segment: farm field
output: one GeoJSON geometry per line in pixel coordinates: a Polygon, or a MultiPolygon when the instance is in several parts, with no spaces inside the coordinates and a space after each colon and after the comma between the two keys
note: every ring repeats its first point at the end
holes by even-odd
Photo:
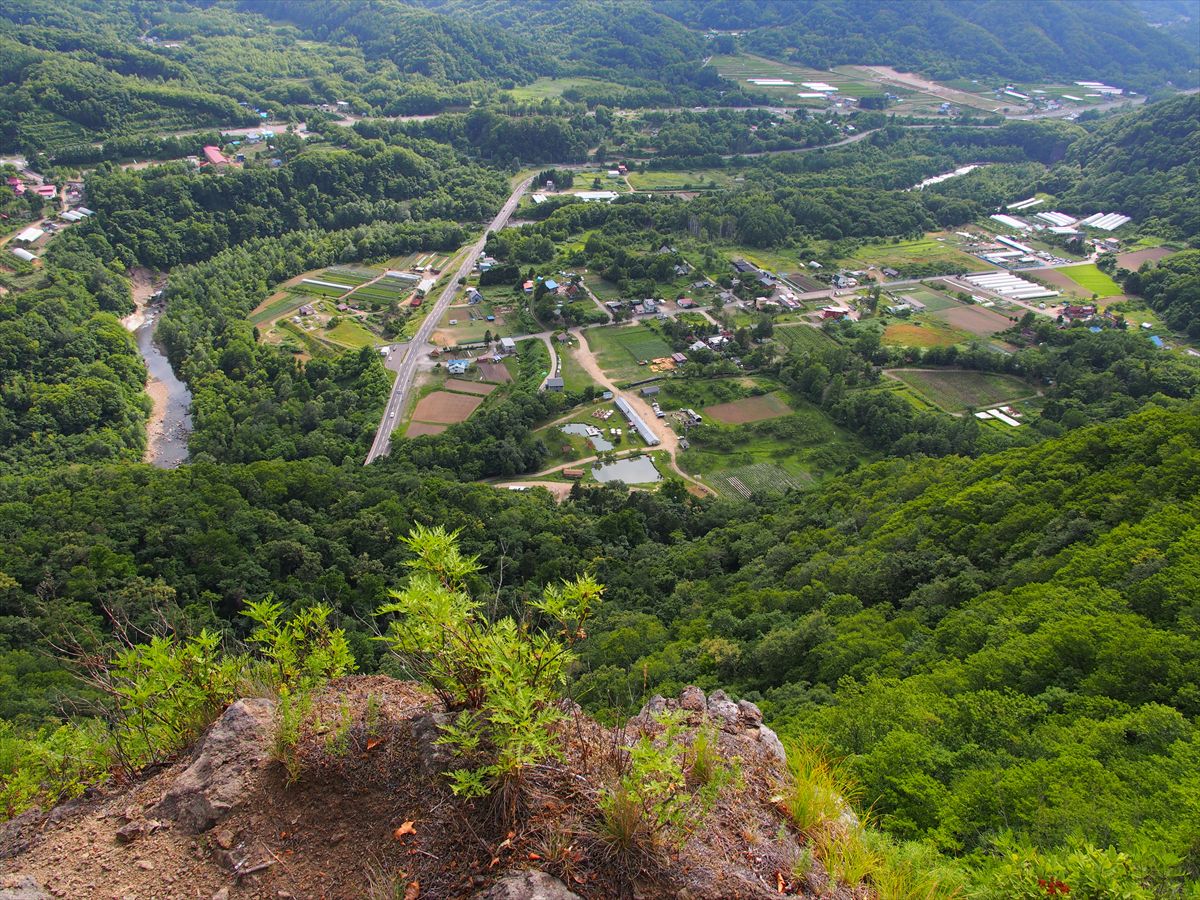
{"type": "Polygon", "coordinates": [[[819,408],[801,398],[786,397],[791,411],[783,416],[740,425],[722,425],[708,418],[701,427],[689,429],[688,436],[691,446],[676,457],[680,467],[729,497],[743,496],[737,486],[723,481],[730,474],[751,489],[754,474],[772,475],[776,484],[785,486],[791,482],[804,485],[872,457],[855,436],[839,427],[819,408]],[[745,472],[739,470],[768,465],[745,472]]]}
{"type": "Polygon", "coordinates": [[[1145,262],[1156,262],[1172,255],[1176,252],[1166,247],[1154,247],[1117,254],[1117,262],[1119,267],[1135,271],[1145,262]]]}
{"type": "Polygon", "coordinates": [[[959,302],[940,292],[922,287],[918,287],[911,289],[903,288],[894,293],[898,300],[902,301],[912,298],[923,304],[926,312],[934,312],[954,307],[960,306],[959,302]]]}
{"type": "Polygon", "coordinates": [[[341,321],[332,329],[324,331],[321,336],[330,341],[352,349],[356,349],[383,343],[382,339],[370,331],[353,318],[343,317],[341,321]]]}
{"type": "Polygon", "coordinates": [[[919,240],[894,243],[879,243],[865,245],[854,252],[853,256],[840,260],[839,264],[846,268],[861,269],[871,266],[895,268],[904,276],[917,275],[948,274],[958,271],[979,271],[997,268],[958,249],[950,239],[939,241],[936,236],[928,236],[919,240]]]}
{"type": "Polygon", "coordinates": [[[489,395],[496,389],[497,385],[479,382],[474,382],[456,378],[451,378],[446,381],[445,386],[447,390],[464,393],[485,396],[489,395]]]}
{"type": "Polygon", "coordinates": [[[513,379],[511,374],[507,368],[501,363],[485,363],[481,362],[477,364],[477,368],[483,380],[489,382],[497,384],[510,383],[513,379]]]}
{"type": "Polygon", "coordinates": [[[803,351],[807,350],[820,351],[832,348],[836,343],[822,331],[807,325],[777,326],[773,335],[776,341],[783,344],[790,350],[796,350],[803,351]]]}
{"type": "Polygon", "coordinates": [[[435,435],[440,434],[445,431],[447,426],[443,425],[415,421],[410,422],[405,432],[405,436],[411,438],[427,435],[435,435]]]}
{"type": "Polygon", "coordinates": [[[1005,317],[999,314],[978,306],[970,306],[954,303],[954,304],[929,313],[929,318],[943,322],[955,329],[960,329],[978,336],[987,336],[1008,329],[1013,323],[1005,317]]]}
{"type": "Polygon", "coordinates": [[[1032,386],[1020,379],[1010,375],[961,370],[895,369],[887,371],[887,375],[905,384],[927,401],[947,412],[960,412],[969,407],[978,407],[990,406],[1024,397],[1034,393],[1032,386]]]}
{"type": "Polygon", "coordinates": [[[925,348],[951,346],[968,341],[973,337],[970,333],[953,328],[946,323],[935,321],[895,322],[886,326],[882,338],[882,344],[889,346],[904,346],[925,348]]]}
{"type": "MultiPolygon", "coordinates": [[[[1090,297],[1092,293],[1060,270],[1045,269],[1030,273],[1027,277],[1031,280],[1042,283],[1066,295],[1063,300],[1069,302],[1072,298],[1081,299],[1090,297]]],[[[1046,301],[1049,306],[1059,298],[1052,300],[1048,298],[1046,301]]]]}
{"type": "Polygon", "coordinates": [[[412,417],[413,421],[447,425],[465,421],[483,401],[482,397],[449,392],[442,390],[437,390],[422,398],[417,404],[412,417]]]}
{"type": "Polygon", "coordinates": [[[672,351],[670,347],[657,332],[644,325],[630,326],[607,326],[589,329],[586,335],[589,346],[596,356],[598,362],[608,376],[616,381],[635,380],[640,376],[649,377],[648,367],[638,366],[639,362],[669,355],[672,351]]]}
{"type": "Polygon", "coordinates": [[[813,482],[813,477],[806,475],[794,475],[775,465],[768,463],[756,463],[746,466],[736,467],[711,475],[708,480],[709,485],[723,495],[748,499],[755,494],[762,494],[770,496],[780,496],[788,490],[803,488],[813,482]]]}
{"type": "Polygon", "coordinates": [[[541,77],[529,84],[512,88],[507,91],[514,99],[519,101],[538,100],[561,97],[565,91],[590,87],[619,91],[623,88],[615,83],[584,77],[565,77],[561,78],[541,77]]]}
{"type": "Polygon", "coordinates": [[[827,289],[830,286],[810,276],[802,273],[791,273],[786,276],[804,292],[818,291],[827,289]]]}
{"type": "Polygon", "coordinates": [[[248,320],[252,325],[259,326],[273,321],[307,303],[313,302],[317,299],[285,291],[270,296],[250,314],[248,320]]]}
{"type": "Polygon", "coordinates": [[[1094,264],[1067,267],[1056,270],[1082,287],[1090,294],[1094,293],[1101,297],[1114,296],[1122,293],[1122,289],[1113,279],[1094,264]]]}
{"type": "MultiPolygon", "coordinates": [[[[856,98],[883,93],[883,89],[876,81],[861,74],[842,71],[819,70],[772,60],[749,54],[713,56],[710,63],[722,76],[732,79],[744,87],[766,93],[782,105],[793,106],[806,105],[814,102],[798,97],[799,93],[809,91],[802,82],[825,82],[856,98]],[[748,82],[752,78],[791,80],[793,85],[771,86],[752,85],[748,82]]],[[[824,101],[817,99],[816,104],[824,105],[824,101]]]]}
{"type": "Polygon", "coordinates": [[[723,170],[715,169],[708,169],[684,172],[678,171],[661,171],[631,172],[627,177],[629,183],[635,190],[644,191],[708,190],[726,188],[733,184],[733,177],[723,170]]]}
{"type": "Polygon", "coordinates": [[[782,398],[775,394],[759,395],[703,408],[702,413],[724,424],[736,425],[776,418],[792,413],[792,409],[782,398]]]}

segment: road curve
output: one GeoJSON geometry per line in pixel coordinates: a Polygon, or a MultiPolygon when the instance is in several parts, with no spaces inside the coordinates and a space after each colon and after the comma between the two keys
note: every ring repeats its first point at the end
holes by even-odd
{"type": "Polygon", "coordinates": [[[405,351],[405,357],[397,369],[397,375],[374,440],[364,464],[368,465],[380,456],[390,453],[392,431],[401,419],[420,356],[426,352],[431,335],[459,289],[459,279],[468,277],[485,246],[488,232],[498,231],[504,227],[532,182],[533,175],[519,183],[484,234],[468,249],[460,264],[431,308],[405,351]]]}

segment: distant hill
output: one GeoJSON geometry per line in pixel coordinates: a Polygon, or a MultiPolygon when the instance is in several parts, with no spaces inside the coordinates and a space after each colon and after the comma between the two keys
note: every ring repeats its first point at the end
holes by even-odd
{"type": "Polygon", "coordinates": [[[1066,0],[915,0],[903,3],[861,0],[656,0],[653,7],[692,27],[747,32],[743,42],[748,49],[822,68],[846,64],[885,64],[942,78],[995,77],[1020,81],[1093,79],[1119,82],[1120,86],[1146,90],[1167,83],[1196,85],[1200,41],[1152,27],[1141,9],[1129,2],[1077,3],[1066,0]]]}

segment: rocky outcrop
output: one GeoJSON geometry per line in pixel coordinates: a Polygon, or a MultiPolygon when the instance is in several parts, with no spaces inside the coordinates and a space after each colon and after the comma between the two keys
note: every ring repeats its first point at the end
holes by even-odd
{"type": "Polygon", "coordinates": [[[238,700],[215,722],[197,746],[193,762],[176,778],[154,809],[156,815],[173,820],[189,830],[198,833],[208,830],[231,814],[246,794],[249,777],[269,760],[269,745],[273,725],[274,701],[256,698],[238,700]]]}
{"type": "Polygon", "coordinates": [[[786,750],[776,733],[764,724],[762,712],[755,703],[743,699],[735,702],[722,690],[716,690],[706,696],[703,690],[696,686],[686,686],[677,698],[666,698],[655,694],[630,721],[630,727],[644,728],[652,725],[656,717],[665,713],[678,712],[689,718],[705,718],[727,733],[740,735],[756,743],[768,759],[779,768],[787,768],[786,750]]]}
{"type": "Polygon", "coordinates": [[[541,871],[535,870],[528,870],[503,876],[488,889],[475,895],[477,900],[582,900],[577,894],[571,891],[559,880],[541,871]]]}

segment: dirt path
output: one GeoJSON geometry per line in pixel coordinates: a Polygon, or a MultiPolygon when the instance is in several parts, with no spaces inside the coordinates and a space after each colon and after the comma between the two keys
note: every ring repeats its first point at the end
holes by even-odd
{"type": "Polygon", "coordinates": [[[545,390],[547,382],[550,377],[561,376],[559,369],[560,362],[551,337],[549,333],[542,333],[538,335],[545,345],[549,353],[550,363],[547,376],[544,378],[539,386],[539,390],[545,390]]]}

